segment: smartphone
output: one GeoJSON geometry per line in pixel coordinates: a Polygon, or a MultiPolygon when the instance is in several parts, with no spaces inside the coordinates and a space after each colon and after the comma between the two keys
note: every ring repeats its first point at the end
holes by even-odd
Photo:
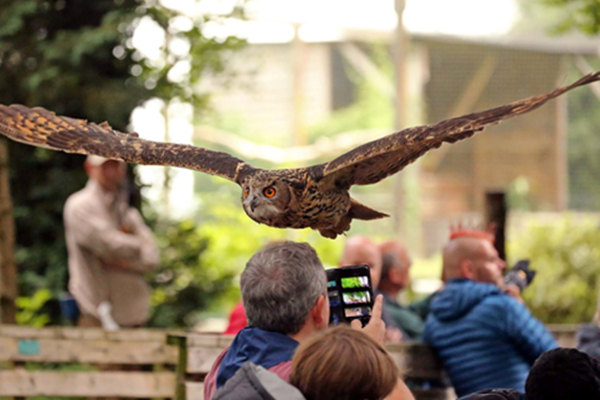
{"type": "Polygon", "coordinates": [[[355,319],[359,319],[364,327],[369,322],[373,304],[373,292],[369,266],[365,265],[356,265],[330,269],[326,270],[327,275],[328,295],[330,306],[330,325],[336,325],[342,323],[349,323],[355,319]]]}

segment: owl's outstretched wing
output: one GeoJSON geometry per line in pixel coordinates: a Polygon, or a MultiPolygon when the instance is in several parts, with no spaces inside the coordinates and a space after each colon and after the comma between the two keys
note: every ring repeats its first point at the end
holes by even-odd
{"type": "Polygon", "coordinates": [[[349,187],[353,185],[366,185],[375,183],[401,170],[430,150],[441,146],[444,142],[453,143],[467,138],[491,125],[497,124],[503,120],[523,114],[538,108],[548,101],[574,88],[600,80],[600,71],[585,76],[571,85],[555,89],[551,92],[480,112],[450,119],[431,125],[409,128],[399,132],[362,145],[344,154],[330,162],[311,168],[319,168],[324,180],[339,187],[349,187]]]}
{"type": "Polygon", "coordinates": [[[95,155],[136,164],[173,166],[192,169],[218,176],[239,183],[244,177],[253,172],[255,168],[229,154],[189,145],[156,142],[140,139],[137,134],[125,134],[112,129],[106,122],[101,124],[89,123],[84,120],[55,115],[54,113],[42,108],[30,108],[20,105],[0,106],[0,133],[16,141],[35,146],[72,153],[95,155]]]}

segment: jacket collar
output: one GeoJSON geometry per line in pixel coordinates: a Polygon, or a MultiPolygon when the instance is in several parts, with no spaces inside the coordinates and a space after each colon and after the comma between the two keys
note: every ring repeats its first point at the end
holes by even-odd
{"type": "Polygon", "coordinates": [[[287,361],[291,361],[293,355],[299,343],[295,340],[281,333],[268,331],[257,328],[247,327],[238,333],[222,361],[217,376],[217,388],[222,387],[227,380],[231,378],[246,361],[250,361],[267,369],[287,361]]]}

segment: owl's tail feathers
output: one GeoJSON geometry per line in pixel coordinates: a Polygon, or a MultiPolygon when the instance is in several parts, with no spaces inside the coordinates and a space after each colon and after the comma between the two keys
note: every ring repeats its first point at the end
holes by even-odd
{"type": "Polygon", "coordinates": [[[351,206],[348,212],[348,216],[353,219],[368,220],[380,219],[382,218],[389,217],[389,215],[375,210],[370,208],[354,199],[351,199],[351,206]]]}

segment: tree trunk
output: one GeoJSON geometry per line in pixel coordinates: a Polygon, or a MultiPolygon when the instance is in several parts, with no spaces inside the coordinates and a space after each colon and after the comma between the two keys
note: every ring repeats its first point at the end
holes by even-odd
{"type": "Polygon", "coordinates": [[[0,144],[0,323],[15,323],[15,300],[17,296],[17,274],[14,259],[14,245],[15,237],[9,179],[7,142],[1,139],[0,144]]]}

